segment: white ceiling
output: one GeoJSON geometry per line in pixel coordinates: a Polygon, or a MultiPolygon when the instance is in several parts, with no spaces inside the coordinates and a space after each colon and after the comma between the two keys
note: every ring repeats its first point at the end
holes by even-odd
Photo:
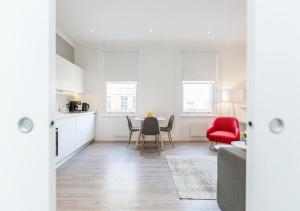
{"type": "Polygon", "coordinates": [[[72,38],[78,43],[125,42],[164,41],[179,42],[205,42],[209,41],[218,42],[238,42],[245,41],[246,37],[246,0],[57,0],[57,26],[72,38]],[[93,34],[90,29],[94,30],[93,34]],[[153,30],[152,34],[149,30],[153,30]],[[208,31],[212,32],[209,35],[208,31]]]}

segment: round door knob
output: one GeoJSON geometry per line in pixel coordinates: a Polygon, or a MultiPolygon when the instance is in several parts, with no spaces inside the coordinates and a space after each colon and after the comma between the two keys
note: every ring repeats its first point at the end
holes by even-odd
{"type": "Polygon", "coordinates": [[[34,126],[33,122],[30,118],[26,117],[21,118],[18,122],[18,128],[20,132],[25,133],[29,133],[33,130],[34,126]]]}
{"type": "Polygon", "coordinates": [[[270,131],[275,134],[279,134],[279,133],[283,132],[284,128],[284,123],[282,119],[278,118],[274,118],[274,119],[270,121],[269,126],[270,131]]]}

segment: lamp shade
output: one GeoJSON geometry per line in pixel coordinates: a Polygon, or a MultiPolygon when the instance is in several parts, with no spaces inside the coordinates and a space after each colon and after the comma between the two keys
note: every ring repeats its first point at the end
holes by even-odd
{"type": "Polygon", "coordinates": [[[230,102],[231,98],[230,100],[230,91],[228,90],[222,90],[222,96],[221,101],[224,102],[230,102]]]}

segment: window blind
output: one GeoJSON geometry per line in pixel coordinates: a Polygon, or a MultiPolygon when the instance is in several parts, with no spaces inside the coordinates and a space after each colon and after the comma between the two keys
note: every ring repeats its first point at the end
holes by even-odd
{"type": "Polygon", "coordinates": [[[216,81],[217,77],[217,55],[216,53],[194,52],[181,52],[181,80],[184,81],[216,81]]]}
{"type": "Polygon", "coordinates": [[[111,81],[111,82],[118,81],[138,81],[139,71],[139,53],[136,51],[105,51],[104,54],[104,79],[106,82],[111,81]]]}

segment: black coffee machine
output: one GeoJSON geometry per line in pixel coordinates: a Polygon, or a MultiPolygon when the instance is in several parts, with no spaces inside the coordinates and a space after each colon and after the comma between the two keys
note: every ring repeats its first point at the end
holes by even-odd
{"type": "Polygon", "coordinates": [[[87,103],[82,103],[82,111],[88,111],[89,108],[89,104],[87,103]]]}
{"type": "Polygon", "coordinates": [[[69,112],[74,112],[78,111],[78,105],[81,105],[81,101],[70,101],[68,105],[69,105],[69,112]]]}

